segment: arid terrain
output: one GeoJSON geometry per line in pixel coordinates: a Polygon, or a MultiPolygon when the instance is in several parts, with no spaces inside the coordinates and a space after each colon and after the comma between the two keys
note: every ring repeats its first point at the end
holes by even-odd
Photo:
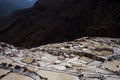
{"type": "Polygon", "coordinates": [[[120,1],[118,0],[38,0],[34,5],[32,8],[18,11],[14,12],[13,14],[2,20],[0,20],[0,41],[15,45],[16,46],[28,48],[39,46],[45,44],[60,42],[69,41],[86,36],[97,37],[108,37],[119,38],[120,36],[120,1]]]}

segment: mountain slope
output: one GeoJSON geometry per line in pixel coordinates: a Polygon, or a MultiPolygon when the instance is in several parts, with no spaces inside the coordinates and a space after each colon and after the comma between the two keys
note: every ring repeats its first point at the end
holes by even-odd
{"type": "Polygon", "coordinates": [[[8,21],[8,24],[6,28],[0,31],[0,41],[8,42],[17,46],[27,47],[36,46],[43,44],[51,43],[56,42],[67,41],[71,40],[84,36],[96,36],[115,37],[120,37],[120,21],[119,23],[120,15],[120,1],[116,0],[58,0],[40,0],[36,2],[36,3],[31,9],[23,10],[15,12],[14,14],[10,16],[11,21],[8,21]]]}
{"type": "Polygon", "coordinates": [[[0,16],[6,16],[12,13],[14,13],[12,12],[18,10],[32,7],[35,1],[35,0],[30,1],[28,0],[0,0],[0,16]]]}

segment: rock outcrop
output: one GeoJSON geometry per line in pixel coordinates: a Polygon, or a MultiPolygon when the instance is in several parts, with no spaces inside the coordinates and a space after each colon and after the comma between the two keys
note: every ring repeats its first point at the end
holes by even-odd
{"type": "Polygon", "coordinates": [[[44,44],[56,42],[68,41],[85,36],[95,36],[114,37],[120,37],[120,21],[119,23],[120,15],[120,1],[118,0],[38,0],[34,6],[30,9],[29,9],[18,11],[11,15],[7,21],[8,22],[2,22],[1,20],[0,27],[1,27],[0,32],[0,41],[7,42],[13,44],[17,46],[28,47],[34,46],[38,46],[42,44],[44,44]]]}
{"type": "Polygon", "coordinates": [[[45,45],[34,48],[28,49],[24,49],[15,47],[1,42],[0,45],[0,80],[120,80],[120,38],[91,37],[82,37],[84,38],[77,39],[73,41],[69,42],[58,43],[50,44],[45,45]]]}

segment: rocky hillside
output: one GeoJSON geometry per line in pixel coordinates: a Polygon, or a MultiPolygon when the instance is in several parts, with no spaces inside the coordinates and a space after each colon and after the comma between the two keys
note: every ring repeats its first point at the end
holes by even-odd
{"type": "Polygon", "coordinates": [[[120,1],[118,0],[38,0],[34,6],[30,9],[18,11],[13,14],[7,18],[7,21],[0,21],[0,41],[7,42],[17,46],[28,47],[34,46],[38,46],[42,44],[44,44],[56,42],[68,41],[73,40],[77,38],[79,38],[83,36],[96,36],[115,37],[120,37],[120,13],[120,1]]]}
{"type": "Polygon", "coordinates": [[[1,42],[0,45],[0,80],[120,80],[120,38],[114,38],[86,37],[82,37],[84,38],[77,39],[73,41],[69,42],[57,43],[53,44],[49,44],[41,46],[35,48],[27,49],[18,48],[1,42]]]}

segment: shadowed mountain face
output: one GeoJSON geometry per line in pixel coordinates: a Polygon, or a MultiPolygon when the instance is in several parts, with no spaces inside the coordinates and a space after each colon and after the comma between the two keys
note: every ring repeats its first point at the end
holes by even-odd
{"type": "Polygon", "coordinates": [[[42,44],[44,44],[56,42],[67,41],[71,40],[85,36],[94,36],[113,37],[120,37],[120,1],[118,0],[40,0],[36,2],[34,6],[30,9],[18,11],[13,14],[6,19],[8,20],[1,20],[0,23],[1,28],[0,29],[0,41],[8,42],[17,46],[28,47],[38,46],[42,44]]]}
{"type": "Polygon", "coordinates": [[[12,13],[13,11],[23,9],[32,7],[36,0],[0,0],[0,18],[2,16],[6,16],[12,13]]]}

